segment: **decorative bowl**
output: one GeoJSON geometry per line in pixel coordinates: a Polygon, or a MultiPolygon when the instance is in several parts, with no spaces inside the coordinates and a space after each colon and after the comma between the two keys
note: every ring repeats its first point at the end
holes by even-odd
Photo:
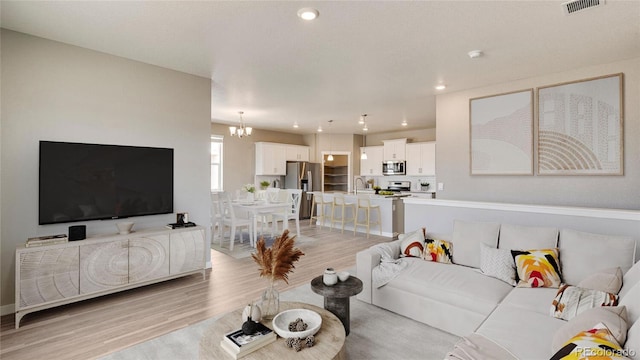
{"type": "Polygon", "coordinates": [[[274,331],[282,338],[305,338],[316,333],[320,328],[322,323],[322,319],[320,315],[312,310],[302,309],[292,309],[281,312],[274,317],[272,323],[274,331]],[[289,324],[298,318],[301,318],[307,325],[307,329],[303,331],[289,331],[289,324]]]}

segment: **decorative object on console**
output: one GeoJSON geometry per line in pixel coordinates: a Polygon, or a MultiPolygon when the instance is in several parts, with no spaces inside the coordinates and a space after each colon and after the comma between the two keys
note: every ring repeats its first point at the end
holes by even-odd
{"type": "Polygon", "coordinates": [[[279,294],[274,285],[277,280],[284,280],[288,285],[288,274],[295,268],[294,263],[299,260],[304,253],[294,246],[296,236],[289,237],[289,230],[285,229],[281,236],[277,237],[271,247],[267,248],[263,236],[258,239],[256,247],[256,252],[252,254],[252,257],[259,266],[260,277],[267,277],[269,281],[269,287],[262,293],[262,307],[261,305],[262,316],[266,319],[271,319],[278,313],[279,307],[279,294]]]}
{"type": "Polygon", "coordinates": [[[180,224],[183,223],[188,223],[189,221],[189,214],[185,212],[180,212],[176,214],[176,223],[180,224]]]}
{"type": "Polygon", "coordinates": [[[25,247],[32,247],[50,245],[65,243],[69,241],[69,239],[66,235],[62,234],[57,235],[45,236],[30,238],[26,241],[25,247]]]}
{"type": "Polygon", "coordinates": [[[600,306],[617,306],[618,302],[618,295],[597,290],[587,289],[569,285],[562,285],[559,290],[551,305],[551,315],[559,319],[569,320],[588,309],[600,306]]]}
{"type": "Polygon", "coordinates": [[[131,233],[134,225],[134,222],[120,222],[116,224],[116,225],[119,231],[119,234],[123,235],[131,233]]]}
{"type": "Polygon", "coordinates": [[[529,250],[527,251],[511,250],[516,266],[517,271],[516,275],[517,287],[543,287],[558,288],[561,284],[561,275],[558,251],[557,247],[552,249],[529,250]]]}
{"type": "Polygon", "coordinates": [[[69,241],[73,241],[82,240],[86,239],[86,225],[73,225],[75,226],[70,226],[68,229],[69,241]]]}
{"type": "Polygon", "coordinates": [[[401,256],[408,257],[421,257],[424,249],[424,244],[426,232],[426,228],[422,228],[410,233],[406,234],[401,243],[401,256]]]}
{"type": "Polygon", "coordinates": [[[585,354],[589,353],[593,355],[587,358],[606,360],[609,359],[625,359],[623,356],[616,355],[617,351],[621,351],[622,349],[613,336],[608,328],[603,323],[599,323],[592,328],[579,333],[565,344],[560,350],[553,355],[550,360],[573,359],[586,359],[585,354]]]}
{"type": "Polygon", "coordinates": [[[423,259],[429,261],[444,263],[452,263],[452,243],[447,241],[442,240],[426,239],[424,248],[423,253],[423,259]]]}
{"type": "Polygon", "coordinates": [[[328,268],[324,271],[323,276],[323,283],[328,286],[332,286],[336,284],[338,281],[338,276],[336,272],[333,268],[328,268]]]}

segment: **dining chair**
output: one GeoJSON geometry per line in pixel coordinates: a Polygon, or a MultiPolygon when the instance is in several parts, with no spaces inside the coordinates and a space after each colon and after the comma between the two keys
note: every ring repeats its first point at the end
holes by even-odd
{"type": "Polygon", "coordinates": [[[223,193],[216,191],[211,193],[211,243],[213,244],[218,236],[221,238],[224,236],[223,230],[224,224],[223,225],[224,213],[222,199],[223,193]]]}
{"type": "MultiPolygon", "coordinates": [[[[286,193],[286,200],[290,205],[287,209],[286,214],[276,212],[272,213],[274,220],[277,233],[277,221],[281,219],[288,222],[290,220],[294,219],[296,222],[296,226],[297,236],[300,236],[300,226],[299,215],[302,193],[302,189],[287,189],[283,191],[286,193]]],[[[283,226],[284,229],[284,223],[283,226]]]]}
{"type": "MultiPolygon", "coordinates": [[[[271,237],[275,234],[277,228],[275,225],[272,212],[268,211],[257,214],[256,220],[260,223],[260,232],[264,235],[264,225],[266,224],[271,227],[271,237]]],[[[278,202],[280,197],[284,192],[279,188],[267,188],[261,195],[261,200],[272,203],[274,202],[278,202]]]]}
{"type": "MultiPolygon", "coordinates": [[[[243,243],[242,233],[242,229],[246,227],[249,235],[250,244],[254,244],[253,233],[253,223],[249,218],[237,216],[229,194],[225,192],[222,194],[223,202],[222,200],[224,212],[223,223],[224,227],[230,227],[230,251],[233,251],[236,233],[236,229],[240,229],[240,242],[243,243]]],[[[220,242],[220,246],[222,246],[223,236],[221,236],[220,242]]]]}

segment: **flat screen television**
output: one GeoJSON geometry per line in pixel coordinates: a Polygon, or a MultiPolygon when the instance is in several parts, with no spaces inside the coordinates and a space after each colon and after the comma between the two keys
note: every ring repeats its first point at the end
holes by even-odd
{"type": "Polygon", "coordinates": [[[40,141],[39,174],[39,225],[94,220],[114,219],[137,216],[173,213],[173,149],[163,148],[40,141]]]}

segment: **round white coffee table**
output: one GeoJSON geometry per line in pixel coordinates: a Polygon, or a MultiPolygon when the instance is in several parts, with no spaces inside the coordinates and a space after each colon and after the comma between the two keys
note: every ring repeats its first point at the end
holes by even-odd
{"type": "MultiPolygon", "coordinates": [[[[293,359],[297,360],[304,359],[314,360],[319,359],[346,359],[345,342],[345,330],[341,321],[329,311],[313,305],[296,302],[280,302],[280,311],[292,309],[308,309],[316,312],[322,316],[322,325],[315,337],[315,345],[310,348],[303,348],[299,353],[285,345],[285,340],[279,337],[276,341],[243,357],[242,359],[267,359],[280,360],[293,359]]],[[[234,359],[220,345],[223,336],[227,333],[240,328],[243,322],[241,316],[243,307],[223,316],[205,330],[199,344],[199,359],[234,359]]],[[[264,323],[267,327],[272,328],[272,323],[269,321],[264,323]]]]}

